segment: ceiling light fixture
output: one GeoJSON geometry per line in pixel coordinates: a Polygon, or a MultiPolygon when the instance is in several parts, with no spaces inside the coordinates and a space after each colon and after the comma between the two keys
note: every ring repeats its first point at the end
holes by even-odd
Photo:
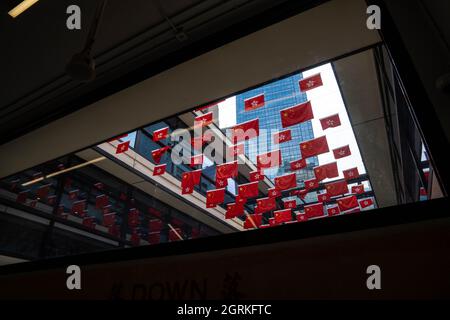
{"type": "Polygon", "coordinates": [[[7,13],[12,17],[15,18],[21,14],[28,9],[37,2],[39,1],[37,0],[25,0],[23,1],[7,13]]]}

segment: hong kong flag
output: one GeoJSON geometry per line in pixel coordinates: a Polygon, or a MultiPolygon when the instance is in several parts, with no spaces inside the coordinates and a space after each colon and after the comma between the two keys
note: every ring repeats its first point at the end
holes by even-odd
{"type": "Polygon", "coordinates": [[[303,79],[299,82],[300,89],[303,93],[304,92],[314,89],[323,85],[322,79],[320,73],[319,73],[303,79]]]}
{"type": "Polygon", "coordinates": [[[116,220],[116,213],[109,213],[104,215],[103,216],[103,220],[102,224],[107,227],[110,227],[115,224],[116,220]]]}
{"type": "Polygon", "coordinates": [[[249,173],[249,177],[251,182],[262,181],[264,180],[264,174],[257,170],[258,171],[253,171],[249,173]]]}
{"type": "Polygon", "coordinates": [[[350,210],[359,206],[356,196],[352,195],[353,196],[350,196],[338,199],[337,202],[338,206],[341,211],[345,211],[350,210]]]}
{"type": "Polygon", "coordinates": [[[338,206],[334,206],[327,209],[328,216],[335,216],[340,214],[340,210],[338,206]]]}
{"type": "Polygon", "coordinates": [[[194,186],[200,183],[201,174],[202,170],[195,170],[197,171],[185,172],[182,175],[182,183],[181,181],[182,194],[188,194],[193,193],[194,186]]]}
{"type": "Polygon", "coordinates": [[[304,213],[300,213],[300,211],[297,215],[296,213],[296,220],[299,222],[304,222],[308,220],[308,218],[306,214],[304,213]]]}
{"type": "Polygon", "coordinates": [[[260,213],[264,213],[276,209],[276,203],[275,198],[266,197],[268,198],[263,198],[257,199],[257,205],[259,212],[260,213]]]}
{"type": "Polygon", "coordinates": [[[293,171],[299,170],[305,168],[307,166],[306,159],[301,159],[299,160],[298,160],[290,162],[290,169],[293,171]]]}
{"type": "Polygon", "coordinates": [[[158,141],[165,139],[168,137],[169,129],[170,128],[167,127],[160,129],[153,132],[153,141],[157,142],[158,141]]]}
{"type": "Polygon", "coordinates": [[[244,100],[244,107],[245,111],[249,111],[257,109],[263,107],[265,104],[265,99],[264,94],[261,94],[254,97],[244,100]]]}
{"type": "Polygon", "coordinates": [[[318,166],[313,169],[314,171],[315,176],[318,181],[321,181],[328,178],[334,178],[339,176],[337,162],[333,162],[320,166],[318,166]]]}
{"type": "Polygon", "coordinates": [[[166,164],[161,164],[163,165],[158,165],[154,167],[153,174],[153,176],[157,176],[162,175],[166,172],[166,164]]]}
{"type": "Polygon", "coordinates": [[[284,201],[283,204],[285,209],[292,209],[296,208],[297,205],[296,200],[287,200],[289,201],[284,201]]]}
{"type": "Polygon", "coordinates": [[[199,116],[196,117],[194,121],[194,127],[203,127],[212,124],[213,120],[213,112],[210,112],[203,115],[199,116]]]}
{"type": "Polygon", "coordinates": [[[248,215],[244,223],[244,229],[251,229],[259,227],[262,223],[262,215],[260,215],[256,214],[251,216],[249,215],[248,215]]]}
{"type": "Polygon", "coordinates": [[[329,149],[327,141],[326,136],[322,136],[317,138],[300,143],[300,148],[302,156],[302,158],[307,158],[319,155],[325,153],[329,152],[329,149]]]}
{"type": "Polygon", "coordinates": [[[194,167],[198,165],[202,165],[203,163],[203,154],[198,154],[200,155],[195,155],[190,158],[190,167],[194,167]]]}
{"type": "Polygon", "coordinates": [[[233,158],[239,155],[243,155],[244,153],[244,143],[241,143],[241,144],[230,146],[232,147],[228,147],[227,152],[227,157],[229,158],[233,158]]]}
{"type": "Polygon", "coordinates": [[[225,215],[225,219],[232,219],[243,215],[244,213],[244,205],[242,204],[234,203],[230,203],[228,204],[227,205],[227,210],[225,215]]]}
{"type": "Polygon", "coordinates": [[[125,152],[128,151],[130,145],[130,141],[126,141],[126,142],[121,143],[117,146],[116,150],[116,154],[120,154],[125,152]]]}
{"type": "Polygon", "coordinates": [[[368,198],[367,199],[363,199],[359,201],[359,204],[363,209],[373,205],[374,204],[372,199],[368,198]]]}
{"type": "Polygon", "coordinates": [[[331,197],[337,196],[345,194],[349,192],[347,182],[345,181],[339,181],[337,182],[329,183],[325,185],[326,191],[327,189],[327,194],[331,197]]]}
{"type": "Polygon", "coordinates": [[[208,190],[207,193],[207,202],[206,200],[207,205],[216,205],[220,204],[224,202],[225,190],[225,188],[221,188],[223,189],[208,190]]]}
{"type": "Polygon", "coordinates": [[[292,216],[291,209],[286,209],[282,210],[276,211],[274,213],[274,217],[275,221],[277,224],[287,222],[292,221],[292,216]]]}
{"type": "Polygon", "coordinates": [[[274,180],[276,189],[281,191],[290,189],[298,187],[297,186],[296,173],[291,173],[281,176],[277,177],[276,176],[274,180]]]}
{"type": "Polygon", "coordinates": [[[324,215],[323,208],[323,204],[321,203],[316,203],[318,204],[309,205],[304,207],[305,213],[307,215],[308,219],[318,217],[320,217],[324,215]]]}
{"type": "Polygon", "coordinates": [[[305,180],[305,189],[308,191],[315,189],[317,189],[319,186],[318,181],[315,179],[308,179],[310,180],[305,180]]]}
{"type": "Polygon", "coordinates": [[[152,156],[155,163],[159,164],[163,155],[171,148],[168,146],[166,146],[159,149],[157,149],[152,151],[152,156]]]}
{"type": "Polygon", "coordinates": [[[216,179],[224,179],[236,177],[238,174],[238,165],[237,161],[232,161],[234,162],[231,162],[219,165],[216,166],[216,179]]]}
{"type": "Polygon", "coordinates": [[[336,159],[340,159],[351,155],[351,151],[349,145],[348,145],[335,149],[333,149],[334,158],[336,159]]]}
{"type": "Polygon", "coordinates": [[[250,183],[239,185],[238,190],[238,195],[244,198],[250,198],[257,197],[259,193],[258,186],[258,182],[252,182],[250,183]]]}
{"type": "Polygon", "coordinates": [[[262,170],[266,168],[277,167],[282,163],[282,158],[280,150],[276,150],[263,154],[257,155],[257,166],[258,170],[262,172],[262,170]]]}
{"type": "Polygon", "coordinates": [[[275,198],[280,197],[281,195],[281,191],[275,188],[270,188],[272,189],[268,189],[268,197],[275,198]]]}
{"type": "Polygon", "coordinates": [[[320,122],[323,130],[325,130],[329,128],[334,128],[340,126],[341,124],[339,116],[339,114],[335,114],[324,118],[320,119],[320,122]]]}
{"type": "Polygon", "coordinates": [[[353,168],[346,170],[343,171],[344,177],[346,180],[350,180],[357,179],[360,175],[357,167],[353,168]]]}
{"type": "Polygon", "coordinates": [[[329,195],[327,193],[324,193],[320,194],[316,197],[318,197],[318,201],[321,202],[328,202],[330,199],[329,195]]]}
{"type": "Polygon", "coordinates": [[[304,122],[308,121],[314,118],[314,117],[310,100],[306,102],[280,111],[282,127],[285,128],[304,122]]]}
{"type": "Polygon", "coordinates": [[[365,190],[364,189],[364,185],[361,184],[361,185],[352,186],[351,191],[354,194],[363,194],[365,190]]]}
{"type": "Polygon", "coordinates": [[[274,134],[273,138],[274,144],[279,144],[293,140],[292,139],[291,130],[289,129],[281,132],[279,132],[274,134]]]}
{"type": "Polygon", "coordinates": [[[258,136],[259,136],[259,119],[257,118],[243,123],[241,123],[231,128],[231,141],[235,144],[242,141],[249,140],[258,136]]]}
{"type": "Polygon", "coordinates": [[[228,179],[217,179],[217,177],[215,182],[216,188],[223,188],[227,186],[228,186],[228,179]]]}

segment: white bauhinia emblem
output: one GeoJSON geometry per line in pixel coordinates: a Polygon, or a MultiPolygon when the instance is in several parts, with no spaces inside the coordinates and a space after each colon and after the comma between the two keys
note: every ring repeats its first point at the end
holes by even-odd
{"type": "Polygon", "coordinates": [[[257,173],[255,176],[255,179],[259,179],[260,177],[259,173],[258,175],[257,173]]]}
{"type": "Polygon", "coordinates": [[[341,156],[343,156],[347,153],[343,150],[341,150],[337,153],[341,156]]]}
{"type": "Polygon", "coordinates": [[[189,192],[190,190],[190,188],[185,188],[185,192],[189,192]]]}
{"type": "Polygon", "coordinates": [[[354,175],[354,174],[351,170],[348,174],[349,177],[353,177],[354,175]]]}
{"type": "Polygon", "coordinates": [[[327,120],[327,125],[332,126],[333,126],[335,122],[333,121],[335,120],[327,120]]]}
{"type": "Polygon", "coordinates": [[[314,185],[313,181],[312,183],[311,181],[309,184],[310,187],[313,187],[314,185]]]}
{"type": "Polygon", "coordinates": [[[364,205],[366,205],[366,206],[370,203],[368,201],[364,201],[364,205]]]}
{"type": "Polygon", "coordinates": [[[310,88],[314,86],[315,85],[315,81],[311,80],[309,80],[306,85],[307,85],[308,88],[310,88]]]}
{"type": "Polygon", "coordinates": [[[279,141],[281,141],[285,139],[285,135],[283,134],[282,133],[279,137],[279,141]]]}
{"type": "Polygon", "coordinates": [[[258,102],[255,100],[253,100],[251,104],[254,108],[255,107],[258,106],[258,102]]]}
{"type": "Polygon", "coordinates": [[[301,166],[301,164],[300,163],[296,163],[295,166],[295,168],[300,168],[301,166]]]}

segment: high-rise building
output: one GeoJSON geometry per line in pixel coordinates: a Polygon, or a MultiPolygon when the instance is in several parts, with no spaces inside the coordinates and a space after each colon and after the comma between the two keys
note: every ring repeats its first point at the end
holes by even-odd
{"type": "MultiPolygon", "coordinates": [[[[300,148],[299,146],[300,142],[313,139],[314,135],[311,121],[306,122],[287,128],[291,130],[292,140],[281,144],[274,144],[273,139],[273,133],[284,130],[281,123],[280,111],[307,101],[307,95],[301,92],[299,86],[299,82],[302,78],[302,74],[295,74],[295,75],[279,80],[245,92],[236,96],[236,122],[240,123],[254,119],[259,117],[259,126],[262,133],[265,129],[266,135],[261,134],[259,142],[255,139],[246,142],[246,153],[250,160],[256,163],[256,155],[268,151],[280,149],[282,156],[282,166],[263,171],[270,180],[277,176],[290,172],[290,162],[301,158],[300,148]],[[245,111],[244,106],[244,100],[263,94],[264,93],[265,101],[265,106],[251,111],[245,111]],[[265,143],[260,139],[266,139],[265,143]]],[[[302,181],[313,178],[314,176],[312,168],[318,165],[318,160],[316,156],[307,160],[308,166],[303,170],[297,171],[297,178],[300,186],[302,181]]]]}

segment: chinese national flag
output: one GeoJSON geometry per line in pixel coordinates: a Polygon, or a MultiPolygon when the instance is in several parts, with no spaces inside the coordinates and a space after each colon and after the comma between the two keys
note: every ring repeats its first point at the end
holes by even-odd
{"type": "Polygon", "coordinates": [[[320,217],[324,215],[323,208],[323,204],[321,203],[316,203],[318,204],[309,205],[304,207],[305,213],[308,219],[318,217],[320,217]]]}
{"type": "Polygon", "coordinates": [[[109,201],[109,199],[107,195],[100,195],[96,197],[96,200],[95,204],[97,209],[100,209],[108,205],[109,201]]]}
{"type": "Polygon", "coordinates": [[[338,206],[341,211],[345,211],[350,210],[359,206],[356,196],[352,195],[353,196],[350,196],[338,199],[337,202],[338,206]]]}
{"type": "Polygon", "coordinates": [[[311,180],[306,180],[304,181],[305,185],[305,189],[308,191],[315,189],[317,189],[319,186],[318,181],[315,179],[309,179],[311,180]]]}
{"type": "Polygon", "coordinates": [[[306,161],[306,159],[302,159],[298,160],[290,162],[290,169],[293,171],[299,170],[305,168],[307,164],[306,161]]]}
{"type": "Polygon", "coordinates": [[[329,149],[327,141],[326,136],[322,136],[317,138],[300,143],[300,148],[302,156],[302,158],[307,158],[319,155],[325,153],[329,152],[329,149]]]}
{"type": "Polygon", "coordinates": [[[345,194],[349,192],[347,182],[345,181],[339,181],[337,182],[329,183],[325,185],[326,191],[327,189],[327,194],[331,197],[337,196],[345,194]]]}
{"type": "Polygon", "coordinates": [[[334,158],[336,159],[340,159],[351,155],[351,151],[349,145],[348,145],[335,149],[333,149],[334,158]]]}
{"type": "Polygon", "coordinates": [[[339,215],[340,214],[340,210],[338,206],[334,206],[327,209],[327,211],[328,215],[331,216],[339,215]]]}
{"type": "Polygon", "coordinates": [[[273,138],[274,144],[279,144],[293,140],[292,139],[291,130],[289,129],[281,132],[279,132],[274,134],[273,138]]]}
{"type": "Polygon", "coordinates": [[[359,172],[357,167],[354,168],[346,170],[343,171],[344,177],[346,180],[350,180],[357,179],[359,176],[359,172]]]}
{"type": "Polygon", "coordinates": [[[209,208],[208,204],[209,205],[214,206],[224,202],[225,190],[223,187],[222,189],[208,190],[207,193],[207,198],[206,203],[209,208]]]}
{"type": "Polygon", "coordinates": [[[227,152],[227,158],[233,158],[239,155],[243,155],[244,153],[244,143],[240,143],[242,144],[235,145],[228,147],[227,152]]]}
{"type": "Polygon", "coordinates": [[[116,149],[116,154],[120,154],[125,152],[128,151],[130,145],[130,141],[128,141],[118,144],[117,148],[116,149]]]}
{"type": "Polygon", "coordinates": [[[324,194],[319,194],[318,197],[318,201],[321,202],[327,202],[331,199],[330,198],[327,193],[322,193],[324,194]]]}
{"type": "Polygon", "coordinates": [[[194,186],[200,183],[201,174],[202,170],[197,170],[189,172],[184,172],[182,175],[182,181],[181,186],[182,190],[182,194],[189,194],[193,192],[194,186]]]}
{"type": "Polygon", "coordinates": [[[319,73],[303,79],[299,82],[300,89],[303,93],[304,92],[314,89],[323,85],[322,79],[320,73],[319,73]]]}
{"type": "Polygon", "coordinates": [[[361,208],[366,208],[373,205],[373,200],[369,198],[365,199],[361,199],[363,200],[359,201],[359,206],[360,204],[361,208]]]}
{"type": "Polygon", "coordinates": [[[241,195],[237,195],[235,198],[235,202],[238,204],[244,205],[247,201],[247,198],[242,197],[241,195]]]}
{"type": "Polygon", "coordinates": [[[275,198],[280,197],[281,195],[281,194],[280,190],[279,190],[275,188],[270,188],[272,189],[268,189],[268,197],[275,198]]]}
{"type": "Polygon", "coordinates": [[[276,203],[275,198],[272,198],[269,197],[265,198],[257,199],[257,205],[258,211],[259,213],[263,213],[276,209],[276,203]]]}
{"type": "Polygon", "coordinates": [[[236,177],[238,174],[238,165],[237,161],[233,161],[233,162],[226,163],[219,165],[216,166],[216,179],[224,179],[236,177]]]}
{"type": "Polygon", "coordinates": [[[47,198],[50,188],[50,186],[52,185],[49,184],[41,186],[37,189],[36,194],[39,199],[43,199],[47,198]]]}
{"type": "Polygon", "coordinates": [[[161,159],[165,152],[166,152],[171,148],[167,146],[152,151],[152,155],[154,162],[158,164],[160,163],[161,159]]]}
{"type": "Polygon", "coordinates": [[[276,150],[263,154],[257,155],[257,169],[261,171],[262,169],[280,166],[282,162],[282,158],[280,150],[276,150]]]}
{"type": "Polygon", "coordinates": [[[278,177],[275,177],[274,181],[275,183],[275,188],[281,191],[296,188],[297,186],[296,174],[295,173],[292,173],[278,177]]]}
{"type": "Polygon", "coordinates": [[[306,214],[304,213],[299,213],[297,214],[296,215],[296,220],[299,222],[304,222],[308,220],[308,218],[306,214]]]}
{"type": "Polygon", "coordinates": [[[335,114],[328,117],[320,119],[320,122],[323,130],[325,130],[329,128],[332,128],[340,126],[341,124],[339,116],[339,114],[335,114]]]}
{"type": "Polygon", "coordinates": [[[158,165],[154,167],[153,174],[153,176],[157,176],[162,175],[166,172],[166,164],[161,164],[163,165],[158,165]]]}
{"type": "Polygon", "coordinates": [[[313,119],[314,117],[312,109],[311,102],[309,101],[304,103],[303,103],[280,111],[282,127],[285,128],[313,119]]]}
{"type": "Polygon", "coordinates": [[[297,205],[296,200],[288,200],[283,202],[285,210],[286,209],[292,209],[296,208],[297,205]]]}
{"type": "Polygon", "coordinates": [[[244,205],[242,204],[234,203],[230,203],[228,204],[227,205],[227,210],[225,215],[225,219],[232,219],[243,215],[244,213],[244,205]]]}
{"type": "Polygon", "coordinates": [[[276,211],[274,213],[274,217],[275,221],[277,224],[287,222],[292,221],[292,216],[291,209],[286,209],[282,210],[276,211]]]}
{"type": "Polygon", "coordinates": [[[258,171],[254,171],[250,172],[249,177],[251,182],[262,181],[264,180],[264,174],[263,174],[257,170],[258,171]]]}
{"type": "Polygon", "coordinates": [[[198,165],[202,165],[203,163],[203,154],[199,154],[199,155],[192,156],[190,159],[190,167],[194,167],[198,165]]]}
{"type": "Polygon", "coordinates": [[[318,166],[314,168],[314,172],[315,176],[318,181],[321,181],[328,178],[334,178],[339,176],[338,168],[337,166],[337,162],[333,162],[320,166],[318,166]]]}
{"type": "Polygon", "coordinates": [[[165,139],[168,137],[169,128],[167,127],[160,129],[153,132],[153,141],[157,142],[158,141],[165,139]]]}
{"type": "Polygon", "coordinates": [[[257,197],[259,193],[258,186],[258,182],[252,182],[250,183],[239,185],[238,190],[239,197],[240,196],[244,198],[250,198],[257,197]]]}
{"type": "Polygon", "coordinates": [[[354,194],[363,194],[365,190],[364,189],[364,185],[361,184],[361,185],[352,186],[351,191],[354,194]]]}
{"type": "Polygon", "coordinates": [[[161,220],[157,219],[152,219],[150,220],[149,221],[149,229],[152,231],[161,231],[162,229],[163,224],[161,220]]]}
{"type": "Polygon", "coordinates": [[[223,188],[227,186],[228,186],[228,179],[217,179],[217,177],[215,182],[216,188],[223,188]]]}
{"type": "Polygon", "coordinates": [[[110,227],[115,224],[116,220],[116,214],[114,213],[110,213],[103,215],[103,226],[110,227]]]}
{"type": "Polygon", "coordinates": [[[249,140],[258,136],[259,136],[259,119],[257,118],[243,123],[241,123],[231,128],[231,141],[235,144],[242,141],[249,140]]]}
{"type": "Polygon", "coordinates": [[[262,223],[262,215],[260,215],[256,214],[251,216],[249,215],[248,215],[244,223],[244,229],[251,229],[259,227],[262,223]]]}
{"type": "Polygon", "coordinates": [[[194,121],[194,127],[203,127],[212,124],[213,120],[213,112],[210,112],[203,115],[199,116],[196,117],[194,121]]]}
{"type": "Polygon", "coordinates": [[[265,104],[265,99],[264,94],[260,94],[260,95],[244,100],[244,109],[245,111],[249,111],[257,109],[263,107],[265,104]]]}

